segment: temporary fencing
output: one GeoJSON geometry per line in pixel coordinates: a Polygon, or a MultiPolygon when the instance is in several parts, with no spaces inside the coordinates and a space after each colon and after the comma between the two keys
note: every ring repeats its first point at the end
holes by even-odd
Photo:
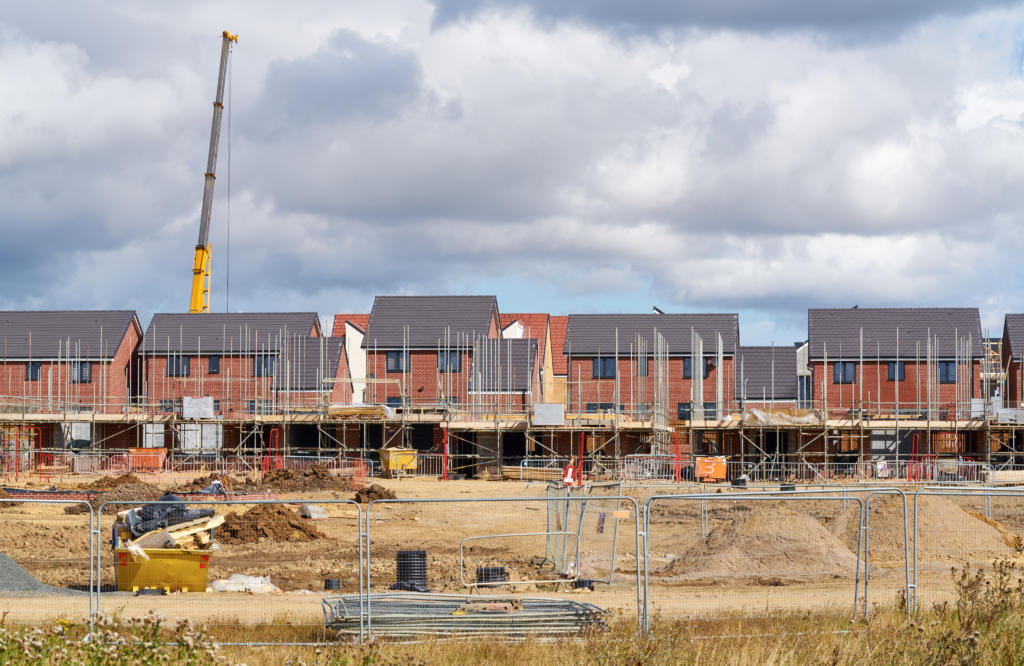
{"type": "Polygon", "coordinates": [[[610,493],[610,487],[570,492],[555,491],[545,497],[518,498],[375,500],[366,507],[366,627],[370,637],[418,637],[499,635],[544,637],[582,631],[603,621],[594,604],[605,610],[621,610],[641,622],[639,508],[634,499],[610,493]],[[419,604],[427,591],[445,596],[437,602],[419,604]],[[481,623],[488,612],[503,612],[510,614],[481,623]],[[406,558],[419,559],[418,567],[405,566],[406,558]],[[547,601],[535,598],[541,592],[547,601]]]}
{"type": "Polygon", "coordinates": [[[97,524],[106,546],[96,550],[96,611],[117,614],[124,618],[141,617],[152,611],[171,617],[186,617],[205,625],[210,634],[221,644],[315,645],[336,642],[336,633],[324,625],[322,594],[349,593],[363,599],[363,575],[360,536],[363,532],[362,511],[353,500],[316,499],[305,503],[300,500],[107,502],[97,507],[97,524]],[[161,514],[168,511],[192,512],[178,517],[188,519],[161,529],[161,514]],[[299,512],[312,505],[313,521],[300,518],[299,512]],[[147,544],[129,540],[148,532],[147,544]],[[139,506],[141,511],[133,518],[126,514],[139,506]],[[136,518],[142,521],[134,531],[131,526],[136,518]],[[190,592],[208,592],[200,597],[190,592]]]}

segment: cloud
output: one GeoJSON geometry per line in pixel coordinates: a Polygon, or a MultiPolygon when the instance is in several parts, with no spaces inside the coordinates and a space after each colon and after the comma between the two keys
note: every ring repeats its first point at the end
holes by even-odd
{"type": "Polygon", "coordinates": [[[1011,5],[1008,0],[866,0],[862,2],[822,2],[815,0],[720,0],[713,2],[698,0],[636,0],[632,2],[613,0],[435,0],[434,22],[438,27],[493,11],[524,8],[537,19],[545,22],[572,21],[628,33],[657,33],[677,28],[693,27],[716,30],[721,29],[760,32],[810,30],[831,33],[856,34],[863,37],[889,35],[936,16],[966,14],[986,8],[1011,5]]]}

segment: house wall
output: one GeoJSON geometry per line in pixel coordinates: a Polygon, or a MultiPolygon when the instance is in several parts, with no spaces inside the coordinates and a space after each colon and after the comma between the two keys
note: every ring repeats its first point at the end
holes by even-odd
{"type": "MultiPolygon", "coordinates": [[[[567,404],[570,411],[585,410],[588,403],[616,403],[616,379],[593,379],[593,357],[571,356],[569,366],[569,375],[567,381],[567,404]]],[[[652,359],[649,363],[649,371],[647,377],[637,377],[634,359],[619,356],[616,363],[619,385],[618,401],[626,411],[636,411],[643,405],[653,402],[655,390],[656,366],[652,359]]],[[[668,391],[667,404],[670,420],[675,418],[679,403],[691,403],[692,379],[683,379],[684,357],[669,357],[668,362],[668,391]]],[[[715,402],[717,378],[721,372],[723,411],[735,403],[734,380],[734,360],[732,356],[724,356],[721,368],[713,367],[703,382],[703,402],[715,402]]],[[[696,368],[693,372],[702,372],[702,368],[696,368]]]]}
{"type": "Polygon", "coordinates": [[[345,327],[343,357],[343,362],[348,370],[344,376],[354,379],[350,385],[349,398],[345,400],[334,398],[332,392],[332,402],[366,403],[366,382],[364,381],[367,376],[367,354],[362,345],[365,336],[363,332],[353,325],[346,322],[345,327]]]}
{"type": "Polygon", "coordinates": [[[173,400],[185,397],[211,397],[219,402],[219,414],[250,414],[249,400],[269,400],[273,399],[272,377],[253,377],[254,355],[236,355],[220,357],[220,374],[209,374],[208,369],[208,355],[190,355],[190,377],[167,377],[167,355],[143,358],[144,378],[142,384],[145,400],[151,410],[159,410],[161,400],[173,400]]]}
{"type": "MultiPolygon", "coordinates": [[[[829,411],[850,409],[857,406],[862,381],[865,408],[884,412],[895,408],[906,409],[926,408],[928,391],[928,363],[905,362],[905,379],[899,382],[887,380],[887,362],[866,361],[862,364],[856,363],[855,382],[850,384],[840,384],[833,381],[833,361],[829,361],[827,368],[820,359],[811,362],[813,378],[812,387],[814,408],[823,409],[827,405],[829,411]],[[899,391],[899,398],[897,403],[897,383],[899,391]]],[[[955,401],[957,384],[939,384],[936,379],[932,385],[932,403],[935,408],[944,409],[953,407],[955,401]]],[[[970,387],[970,397],[981,396],[980,379],[980,361],[975,360],[971,364],[961,363],[958,369],[961,384],[966,381],[970,387]]]]}
{"type": "Polygon", "coordinates": [[[410,367],[408,372],[386,372],[386,350],[376,350],[367,353],[367,371],[369,376],[378,380],[367,386],[368,403],[382,404],[387,402],[387,398],[397,398],[403,396],[403,387],[411,405],[438,405],[441,392],[463,404],[469,402],[468,386],[471,364],[471,353],[465,349],[461,354],[461,367],[459,372],[445,373],[438,373],[437,350],[410,350],[410,367]],[[397,380],[380,383],[380,379],[397,380]]]}

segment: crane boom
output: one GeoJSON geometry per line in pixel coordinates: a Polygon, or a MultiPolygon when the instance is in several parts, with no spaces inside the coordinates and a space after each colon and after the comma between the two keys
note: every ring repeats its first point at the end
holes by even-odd
{"type": "Polygon", "coordinates": [[[222,47],[215,101],[213,105],[213,115],[208,160],[205,179],[198,240],[195,249],[193,265],[193,274],[189,313],[207,312],[210,307],[208,303],[211,249],[209,241],[210,220],[214,191],[215,173],[220,131],[227,64],[231,42],[237,43],[238,37],[225,30],[222,34],[222,47]]]}

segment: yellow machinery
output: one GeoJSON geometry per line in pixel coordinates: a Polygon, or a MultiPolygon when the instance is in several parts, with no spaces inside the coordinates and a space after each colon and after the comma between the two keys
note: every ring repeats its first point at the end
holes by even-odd
{"type": "Polygon", "coordinates": [[[209,308],[209,285],[211,248],[209,241],[210,218],[214,191],[215,172],[223,105],[223,98],[228,58],[231,42],[237,43],[239,37],[223,30],[222,37],[222,49],[216,93],[216,98],[214,102],[212,127],[201,214],[199,236],[194,255],[192,284],[189,313],[207,312],[209,308]]]}

